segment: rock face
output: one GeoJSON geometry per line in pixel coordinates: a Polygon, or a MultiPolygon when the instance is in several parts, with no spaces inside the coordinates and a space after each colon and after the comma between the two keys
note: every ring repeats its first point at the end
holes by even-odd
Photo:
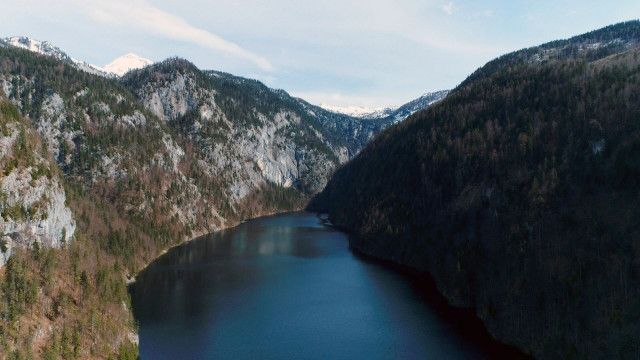
{"type": "MultiPolygon", "coordinates": [[[[233,191],[230,196],[238,201],[267,182],[284,187],[294,187],[303,192],[318,192],[325,182],[312,183],[317,179],[327,179],[329,174],[339,163],[338,154],[342,149],[334,150],[332,144],[322,139],[322,135],[310,124],[305,123],[297,113],[285,107],[261,108],[260,99],[250,97],[237,99],[225,89],[218,78],[211,78],[183,60],[175,59],[128,75],[124,81],[139,98],[142,105],[170,127],[178,130],[185,140],[197,145],[197,151],[206,164],[208,175],[222,177],[233,191]],[[309,171],[313,173],[313,177],[304,178],[309,171]],[[292,133],[299,138],[291,138],[292,133]],[[308,142],[303,140],[313,138],[308,142]]],[[[266,87],[266,95],[274,97],[266,87]]]]}
{"type": "Polygon", "coordinates": [[[640,106],[640,22],[634,21],[503,56],[475,72],[440,103],[379,134],[353,161],[338,170],[322,193],[313,201],[311,209],[328,212],[333,223],[359,235],[351,244],[356,250],[431,273],[440,290],[453,305],[473,308],[494,336],[538,358],[638,358],[640,354],[640,236],[638,192],[640,170],[637,159],[640,154],[640,106]]]}
{"type": "Polygon", "coordinates": [[[66,195],[58,177],[57,167],[49,160],[50,154],[41,144],[39,134],[29,128],[28,124],[17,116],[18,112],[6,99],[0,97],[0,123],[2,130],[0,137],[0,156],[3,173],[0,177],[0,209],[1,213],[0,224],[1,246],[0,267],[4,264],[10,255],[13,247],[30,247],[37,242],[40,246],[57,248],[67,244],[73,237],[76,227],[72,212],[66,204],[66,195]]]}
{"type": "MultiPolygon", "coordinates": [[[[257,82],[217,72],[202,72],[184,60],[172,59],[139,71],[133,71],[122,80],[138,97],[144,107],[172,127],[178,129],[185,138],[197,144],[198,151],[205,158],[210,171],[227,178],[235,198],[242,198],[266,181],[284,187],[293,187],[307,194],[312,194],[322,189],[332,171],[361,148],[355,139],[356,135],[326,126],[298,100],[290,97],[285,92],[272,90],[257,82]]],[[[348,118],[346,122],[365,121],[348,118]]],[[[369,137],[376,132],[372,128],[369,137]]],[[[341,121],[338,114],[338,119],[325,121],[341,121]]]]}

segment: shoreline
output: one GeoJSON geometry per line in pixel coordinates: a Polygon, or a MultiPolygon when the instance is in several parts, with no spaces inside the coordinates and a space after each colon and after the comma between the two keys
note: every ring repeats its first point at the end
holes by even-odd
{"type": "Polygon", "coordinates": [[[451,304],[442,292],[438,289],[436,281],[430,273],[422,271],[390,259],[386,259],[366,252],[353,244],[350,237],[358,237],[355,233],[344,227],[333,223],[330,217],[326,212],[316,211],[309,211],[315,214],[325,225],[343,232],[349,236],[349,251],[357,258],[364,262],[377,265],[395,272],[407,278],[419,297],[433,309],[437,315],[452,326],[452,330],[466,339],[483,351],[491,358],[526,359],[532,359],[532,356],[524,352],[516,346],[504,342],[497,338],[489,331],[484,322],[476,313],[475,308],[460,307],[451,304]]]}
{"type": "MultiPolygon", "coordinates": [[[[369,254],[355,247],[349,243],[349,250],[354,256],[364,262],[380,266],[402,275],[411,283],[411,287],[416,291],[416,296],[420,297],[426,304],[433,309],[437,316],[447,322],[455,333],[469,341],[491,358],[520,359],[532,359],[532,357],[513,345],[503,342],[491,334],[482,320],[476,313],[474,308],[459,307],[451,304],[438,288],[435,280],[430,274],[396,262],[369,254]]],[[[352,233],[346,232],[346,233],[355,237],[352,233]]]]}
{"type": "MultiPolygon", "coordinates": [[[[130,297],[131,287],[135,285],[138,276],[150,266],[154,262],[159,259],[173,249],[189,243],[209,234],[234,228],[239,226],[246,222],[261,218],[303,211],[306,209],[302,208],[297,210],[277,211],[267,212],[258,216],[244,219],[232,225],[226,226],[214,231],[201,233],[195,236],[192,236],[162,250],[159,254],[148,261],[130,277],[129,274],[125,274],[124,280],[130,297]]],[[[130,331],[127,336],[131,342],[139,346],[139,331],[132,306],[127,306],[127,309],[133,319],[136,326],[130,329],[130,331]]]]}
{"type": "Polygon", "coordinates": [[[262,218],[298,212],[302,211],[306,211],[304,207],[296,210],[277,211],[267,212],[263,214],[242,220],[227,226],[225,226],[215,230],[207,232],[198,232],[184,239],[179,242],[164,249],[158,254],[148,261],[139,269],[134,272],[134,274],[125,274],[125,281],[128,286],[134,284],[139,274],[145,270],[154,262],[166,254],[173,249],[201,238],[210,234],[235,228],[247,222],[262,218]]]}

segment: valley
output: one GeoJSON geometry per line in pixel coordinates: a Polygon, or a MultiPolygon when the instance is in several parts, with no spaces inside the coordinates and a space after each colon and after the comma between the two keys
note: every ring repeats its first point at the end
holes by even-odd
{"type": "MultiPolygon", "coordinates": [[[[3,241],[2,263],[7,280],[3,292],[8,295],[27,285],[28,296],[8,297],[0,309],[4,320],[0,322],[5,351],[21,356],[23,348],[44,355],[87,358],[129,350],[135,334],[125,282],[165,250],[183,241],[231,226],[252,217],[304,208],[308,198],[322,189],[335,169],[359,152],[372,137],[397,119],[360,119],[333,113],[252,80],[214,71],[202,71],[184,59],[170,59],[130,72],[121,78],[97,74],[50,44],[17,37],[29,47],[0,45],[0,83],[3,119],[6,123],[5,154],[15,156],[2,181],[3,241]],[[81,339],[74,338],[85,331],[90,321],[93,330],[81,339]]],[[[426,100],[425,106],[446,94],[441,92],[426,100]]]]}
{"type": "MultiPolygon", "coordinates": [[[[0,38],[0,359],[135,359],[139,357],[217,357],[236,353],[248,359],[260,355],[271,358],[333,356],[390,358],[530,356],[536,358],[638,358],[640,354],[640,237],[638,195],[640,168],[640,21],[634,20],[505,54],[477,69],[452,90],[428,92],[401,106],[371,112],[363,108],[316,105],[258,81],[221,71],[201,69],[186,59],[174,57],[155,62],[129,52],[103,67],[73,57],[51,43],[23,36],[0,38]],[[451,330],[451,319],[442,320],[431,306],[466,309],[463,318],[482,337],[481,346],[451,330]],[[407,279],[390,270],[399,268],[411,273],[410,281],[433,285],[427,302],[415,294],[407,279]],[[243,347],[244,333],[251,333],[252,346],[243,347]],[[158,325],[164,315],[172,320],[158,325]]],[[[235,52],[256,63],[256,57],[227,44],[235,52]]],[[[442,10],[451,16],[456,9],[452,2],[442,10]]]]}

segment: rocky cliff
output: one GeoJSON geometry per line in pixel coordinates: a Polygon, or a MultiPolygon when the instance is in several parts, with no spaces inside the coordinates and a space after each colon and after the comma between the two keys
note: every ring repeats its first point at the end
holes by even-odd
{"type": "MultiPolygon", "coordinates": [[[[348,149],[341,144],[330,141],[322,128],[281,97],[278,93],[257,82],[228,75],[202,72],[184,60],[173,59],[132,73],[122,80],[138,97],[143,106],[164,121],[179,134],[183,140],[195,144],[199,155],[207,165],[209,172],[225,179],[232,191],[229,196],[237,201],[246,196],[254,189],[264,185],[265,181],[288,188],[293,187],[304,193],[310,194],[321,190],[334,168],[349,158],[348,149]]],[[[343,134],[333,134],[339,138],[343,134]]]]}
{"type": "Polygon", "coordinates": [[[74,234],[76,225],[71,211],[66,202],[66,194],[59,178],[59,172],[48,151],[43,145],[38,133],[30,128],[27,122],[19,116],[18,111],[4,98],[0,98],[0,167],[4,170],[0,180],[0,235],[0,267],[4,265],[11,254],[13,247],[28,247],[37,242],[40,246],[58,248],[72,239],[74,234]]]}

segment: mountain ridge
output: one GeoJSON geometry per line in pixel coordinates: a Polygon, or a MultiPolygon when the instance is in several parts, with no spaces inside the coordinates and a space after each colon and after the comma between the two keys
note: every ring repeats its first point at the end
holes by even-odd
{"type": "Polygon", "coordinates": [[[123,76],[128,70],[137,69],[152,64],[152,61],[144,58],[132,53],[128,53],[115,59],[110,63],[102,67],[96,65],[90,64],[85,61],[74,58],[55,45],[48,41],[41,41],[25,36],[13,36],[2,39],[2,42],[8,45],[30,51],[34,53],[55,58],[60,61],[68,63],[83,71],[96,75],[107,77],[118,77],[123,76]]]}
{"type": "Polygon", "coordinates": [[[387,116],[391,112],[396,108],[393,107],[381,107],[377,108],[360,106],[338,106],[322,103],[318,105],[326,110],[359,118],[378,118],[387,116]]]}
{"type": "Polygon", "coordinates": [[[426,92],[420,96],[406,103],[396,107],[388,107],[375,109],[363,107],[342,107],[323,104],[319,105],[319,107],[332,112],[340,114],[348,115],[355,118],[364,119],[378,119],[393,118],[397,121],[400,121],[418,111],[429,106],[442,99],[446,96],[449,90],[438,90],[440,91],[426,92]]]}
{"type": "Polygon", "coordinates": [[[111,74],[98,66],[93,65],[81,60],[76,59],[70,56],[58,47],[47,41],[41,41],[25,36],[11,36],[3,39],[3,42],[8,45],[24,49],[39,54],[52,57],[58,60],[72,64],[81,70],[93,74],[103,76],[111,76],[111,74]]]}
{"type": "MultiPolygon", "coordinates": [[[[118,57],[108,64],[102,67],[90,64],[84,61],[73,58],[60,48],[47,41],[41,41],[25,36],[12,36],[0,40],[8,45],[24,49],[60,60],[74,65],[79,69],[89,73],[106,77],[121,77],[131,70],[137,70],[153,64],[154,62],[131,52],[118,57]]],[[[364,112],[356,114],[341,111],[337,108],[332,109],[326,107],[318,106],[337,115],[346,115],[352,118],[361,119],[396,119],[390,122],[396,122],[402,120],[412,113],[428,106],[444,97],[448,91],[443,91],[427,92],[417,98],[395,108],[387,108],[371,112],[364,112]]],[[[211,70],[205,70],[211,74],[215,74],[234,77],[238,81],[249,81],[250,79],[237,76],[219,71],[211,70]]]]}

